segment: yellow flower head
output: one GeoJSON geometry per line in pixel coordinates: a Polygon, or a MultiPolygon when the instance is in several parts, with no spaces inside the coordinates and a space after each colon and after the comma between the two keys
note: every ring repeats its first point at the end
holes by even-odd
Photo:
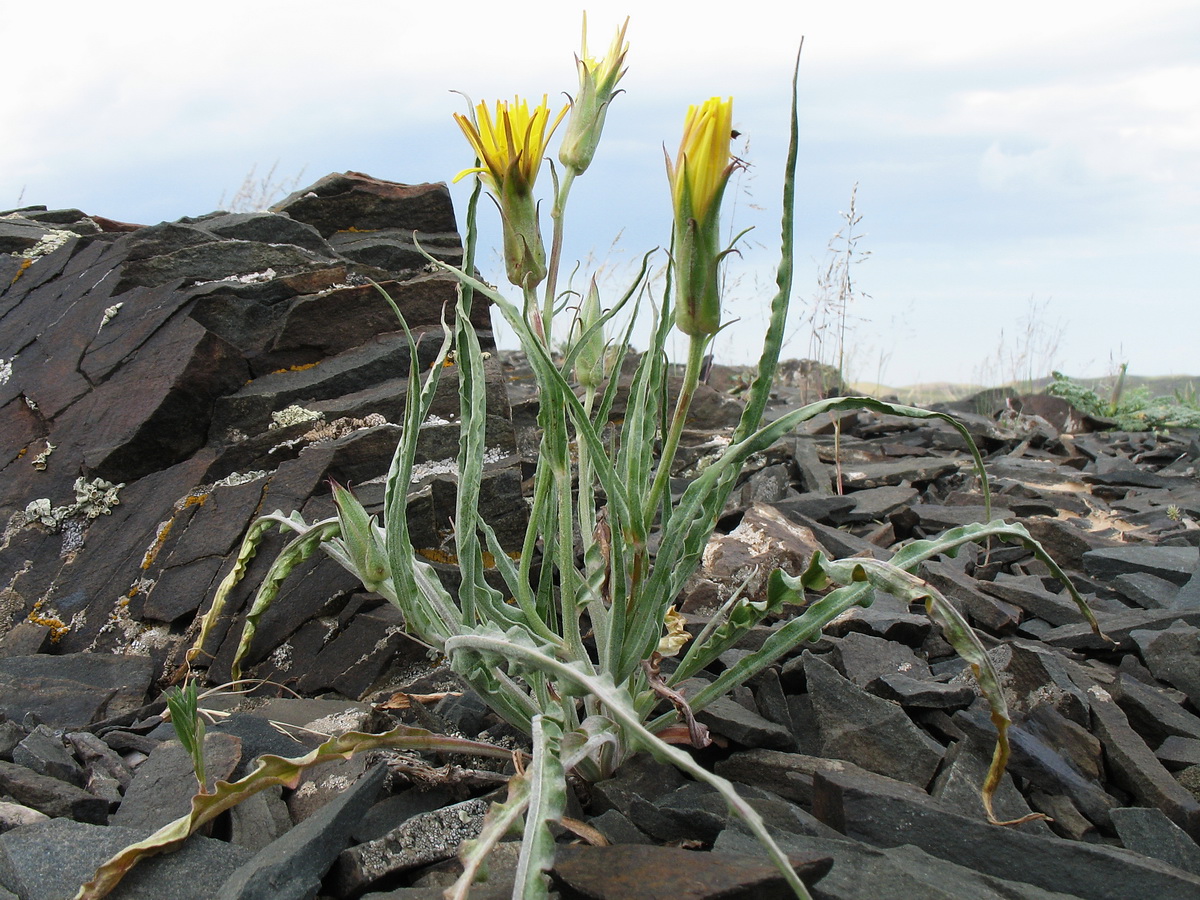
{"type": "Polygon", "coordinates": [[[503,220],[503,236],[506,271],[510,281],[525,290],[531,290],[547,276],[546,261],[533,188],[550,137],[569,108],[565,105],[552,122],[546,96],[531,113],[527,102],[517,97],[511,104],[497,101],[494,120],[486,103],[477,104],[474,119],[455,113],[455,119],[475,151],[482,165],[461,171],[455,178],[455,182],[472,173],[478,173],[494,194],[503,220]]]}
{"type": "Polygon", "coordinates": [[[559,154],[559,161],[580,175],[589,166],[599,141],[608,107],[618,83],[627,71],[623,62],[630,46],[625,40],[628,18],[617,32],[605,58],[598,60],[587,53],[587,19],[584,13],[581,53],[576,59],[580,82],[579,90],[571,105],[571,114],[559,154]]]}
{"type": "Polygon", "coordinates": [[[667,164],[674,209],[674,262],[677,300],[675,310],[676,326],[694,338],[714,335],[720,328],[719,264],[728,251],[719,248],[719,217],[720,201],[731,174],[740,163],[730,152],[732,133],[732,100],[713,97],[698,107],[689,107],[679,152],[674,164],[668,157],[667,164]]]}
{"type": "Polygon", "coordinates": [[[689,106],[679,153],[674,165],[668,160],[668,170],[677,216],[682,212],[700,222],[704,222],[713,206],[719,203],[726,184],[737,163],[730,151],[732,128],[732,98],[724,99],[713,97],[700,106],[689,106]]]}
{"type": "Polygon", "coordinates": [[[530,112],[528,102],[516,96],[512,103],[497,101],[494,121],[486,103],[477,104],[474,120],[458,113],[453,115],[481,162],[480,166],[464,170],[454,177],[455,182],[472,173],[478,173],[499,198],[507,194],[527,194],[531,192],[550,138],[569,108],[565,105],[551,123],[547,98],[544,94],[542,102],[530,112]]]}

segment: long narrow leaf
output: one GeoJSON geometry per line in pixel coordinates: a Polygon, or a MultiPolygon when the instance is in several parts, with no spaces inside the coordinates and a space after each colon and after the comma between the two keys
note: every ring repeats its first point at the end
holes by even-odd
{"type": "Polygon", "coordinates": [[[535,669],[544,672],[560,685],[573,687],[573,692],[595,697],[627,735],[659,759],[671,763],[698,780],[704,781],[719,792],[733,813],[740,817],[763,845],[798,898],[810,900],[810,896],[785,855],[770,836],[760,815],[737,794],[731,783],[698,765],[688,754],[663,742],[643,724],[628,691],[616,686],[610,678],[596,673],[579,664],[565,663],[552,657],[517,634],[492,632],[459,635],[447,641],[447,653],[464,665],[488,665],[503,660],[519,669],[535,669]],[[478,654],[478,662],[468,663],[466,658],[478,654]]]}
{"type": "Polygon", "coordinates": [[[93,878],[81,887],[73,900],[98,900],[113,890],[128,871],[142,859],[175,849],[202,825],[254,794],[275,784],[295,788],[305,770],[320,763],[341,759],[369,750],[386,748],[444,752],[507,758],[512,751],[494,745],[441,735],[411,726],[400,726],[384,734],[347,733],[324,742],[310,753],[297,758],[286,758],[270,755],[260,757],[253,771],[235,782],[218,781],[212,793],[193,796],[189,813],[167,824],[144,840],[128,846],[98,868],[93,878]]]}

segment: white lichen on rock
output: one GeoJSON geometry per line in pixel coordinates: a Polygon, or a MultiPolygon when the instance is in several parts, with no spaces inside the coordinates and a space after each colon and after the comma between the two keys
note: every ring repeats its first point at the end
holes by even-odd
{"type": "MultiPolygon", "coordinates": [[[[54,507],[48,498],[38,498],[26,505],[23,518],[26,525],[39,524],[54,532],[61,530],[64,521],[79,514],[90,520],[102,515],[110,515],[113,507],[119,504],[119,492],[125,485],[121,483],[116,485],[99,478],[89,480],[80,476],[74,483],[76,502],[66,506],[54,507]]],[[[77,543],[82,546],[81,537],[77,543]]]]}
{"type": "Polygon", "coordinates": [[[102,318],[98,331],[111,321],[117,314],[123,305],[123,302],[119,302],[110,306],[105,309],[102,318]]]}
{"type": "Polygon", "coordinates": [[[13,368],[13,363],[15,362],[16,356],[6,360],[0,358],[0,385],[4,385],[11,379],[13,368]]]}
{"type": "Polygon", "coordinates": [[[70,240],[79,237],[75,232],[56,229],[51,229],[44,234],[33,247],[29,248],[22,252],[21,256],[27,259],[33,259],[50,254],[61,247],[70,240]]]}
{"type": "Polygon", "coordinates": [[[118,493],[125,483],[114,484],[99,478],[88,480],[80,476],[74,483],[77,510],[91,520],[101,515],[110,515],[112,508],[120,504],[118,493]]]}
{"type": "Polygon", "coordinates": [[[34,468],[39,471],[45,471],[47,467],[47,460],[57,447],[47,440],[45,449],[34,457],[31,463],[34,468]]]}
{"type": "MultiPolygon", "coordinates": [[[[39,523],[52,530],[57,530],[60,524],[61,519],[48,498],[38,498],[27,505],[24,512],[24,517],[27,524],[39,523]]],[[[60,507],[59,511],[67,508],[60,507]]]]}
{"type": "MultiPolygon", "coordinates": [[[[385,416],[377,413],[372,413],[363,418],[342,417],[328,423],[320,420],[309,430],[299,437],[284,441],[272,447],[268,452],[272,453],[302,444],[316,444],[336,440],[363,429],[389,424],[385,416]]],[[[270,428],[275,428],[274,423],[270,428]]],[[[306,421],[300,418],[300,422],[306,421]]]]}
{"type": "Polygon", "coordinates": [[[249,483],[267,476],[268,472],[264,470],[254,470],[246,473],[240,473],[234,472],[224,478],[212,483],[209,487],[210,490],[219,487],[231,487],[249,483]]]}
{"type": "Polygon", "coordinates": [[[322,413],[307,409],[294,404],[279,411],[271,413],[271,423],[268,429],[273,430],[324,418],[322,413]]]}
{"type": "Polygon", "coordinates": [[[278,646],[269,656],[271,662],[279,672],[287,672],[291,667],[293,662],[292,653],[292,646],[290,642],[286,642],[278,646]]]}
{"type": "Polygon", "coordinates": [[[268,268],[261,272],[257,272],[240,275],[231,275],[224,278],[196,282],[196,286],[200,286],[212,284],[232,282],[244,284],[250,284],[267,282],[277,277],[276,271],[272,268],[268,268]]]}
{"type": "MultiPolygon", "coordinates": [[[[438,475],[449,475],[456,478],[460,475],[457,460],[452,458],[428,461],[413,466],[411,474],[411,483],[416,483],[426,478],[438,475]]],[[[483,462],[486,465],[498,463],[507,457],[507,453],[499,448],[489,448],[485,450],[483,462]]]]}

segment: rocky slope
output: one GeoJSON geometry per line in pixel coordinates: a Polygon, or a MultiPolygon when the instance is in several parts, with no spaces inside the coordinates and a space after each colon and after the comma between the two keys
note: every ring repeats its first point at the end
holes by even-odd
{"type": "MultiPolygon", "coordinates": [[[[332,513],[325,478],[352,482],[366,503],[378,505],[404,399],[409,347],[369,279],[384,285],[419,334],[418,364],[429,365],[453,282],[426,269],[413,240],[447,260],[462,256],[444,185],[401,186],[350,173],[325,178],[264,214],[215,214],[141,229],[65,210],[26,209],[0,215],[0,700],[0,897],[67,898],[104,858],[185,811],[194,782],[189,759],[161,719],[161,697],[250,520],[264,511],[301,509],[309,521],[332,513]]],[[[884,597],[835,621],[826,634],[701,715],[719,741],[698,756],[742,787],[820,898],[1174,898],[1200,895],[1200,445],[1197,435],[1112,433],[1041,397],[992,409],[969,403],[957,411],[986,455],[997,515],[1021,520],[1050,550],[1090,601],[1111,644],[1093,635],[1051,573],[1021,548],[998,546],[928,563],[920,574],[960,607],[990,647],[1014,716],[1012,764],[997,797],[1001,816],[1042,812],[1054,818],[1005,829],[986,824],[977,795],[995,735],[971,677],[923,613],[884,597]]],[[[294,790],[263,792],[176,853],[140,864],[113,897],[436,898],[453,873],[453,848],[476,828],[504,773],[480,761],[378,752],[316,769],[294,790]]],[[[751,462],[683,602],[695,628],[749,575],[753,591],[772,566],[797,571],[813,551],[887,557],[891,545],[980,519],[983,501],[961,438],[950,428],[862,412],[814,421],[751,462]]],[[[326,559],[314,558],[292,576],[253,644],[253,675],[287,687],[205,700],[223,715],[205,740],[211,778],[240,777],[260,754],[301,755],[326,733],[407,723],[510,744],[516,737],[404,633],[400,615],[326,559]]],[[[596,828],[612,846],[584,847],[564,832],[553,877],[562,897],[776,897],[783,887],[759,849],[714,793],[643,757],[608,782],[581,788],[572,815],[596,828]]],[[[489,363],[488,516],[514,545],[522,529],[520,489],[536,454],[536,405],[521,358],[502,353],[489,363]]],[[[439,568],[453,502],[457,399],[452,370],[426,427],[412,523],[416,543],[439,568]]],[[[740,410],[735,373],[717,372],[701,392],[675,488],[717,451],[740,410]]],[[[207,649],[210,681],[225,679],[238,629],[231,615],[207,649]]],[[[273,537],[254,560],[233,606],[243,608],[282,540],[273,537]]],[[[770,416],[796,406],[812,386],[799,374],[781,381],[770,416]]],[[[506,896],[514,859],[499,853],[480,897],[506,896]]],[[[773,626],[758,628],[721,663],[759,647],[773,626]]],[[[489,345],[489,312],[478,307],[472,319],[489,345]]]]}

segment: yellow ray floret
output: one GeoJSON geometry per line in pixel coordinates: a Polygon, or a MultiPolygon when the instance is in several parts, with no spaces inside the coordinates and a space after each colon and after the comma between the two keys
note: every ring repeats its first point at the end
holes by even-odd
{"type": "Polygon", "coordinates": [[[698,106],[690,106],[686,117],[684,131],[678,156],[673,167],[668,163],[673,197],[678,211],[686,198],[691,217],[703,222],[714,202],[718,201],[734,165],[730,150],[732,126],[732,98],[722,99],[716,96],[698,106]]]}
{"type": "Polygon", "coordinates": [[[478,173],[497,195],[513,192],[521,195],[531,191],[549,140],[568,109],[565,105],[552,120],[547,98],[544,94],[542,102],[531,111],[527,102],[516,96],[512,103],[496,101],[494,119],[486,103],[477,104],[474,120],[458,113],[453,116],[474,150],[482,165],[464,170],[454,177],[455,182],[470,174],[478,173]]]}

